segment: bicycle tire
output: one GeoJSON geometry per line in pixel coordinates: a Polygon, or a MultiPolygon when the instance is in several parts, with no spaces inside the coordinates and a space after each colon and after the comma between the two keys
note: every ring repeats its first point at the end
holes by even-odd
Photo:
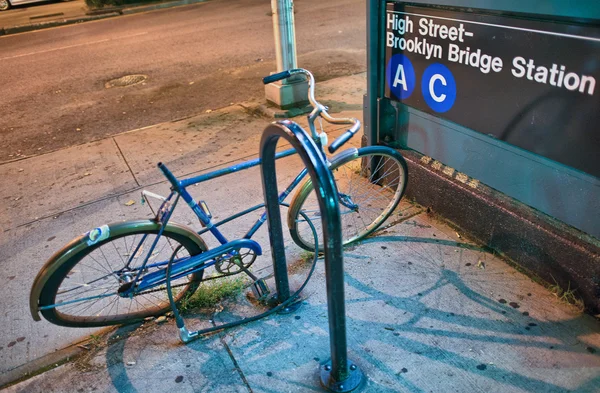
{"type": "MultiPolygon", "coordinates": [[[[94,327],[129,323],[165,313],[170,307],[165,288],[143,293],[129,297],[123,297],[118,294],[118,289],[139,272],[136,262],[141,264],[151,244],[160,230],[160,225],[151,220],[141,220],[108,225],[109,234],[107,238],[89,246],[89,235],[85,235],[73,241],[59,252],[60,256],[55,260],[60,266],[52,266],[51,261],[40,273],[35,282],[46,280],[40,292],[38,307],[41,314],[50,322],[57,325],[72,327],[94,327]],[[132,261],[128,269],[119,271],[118,267],[127,263],[128,258],[132,261]],[[142,248],[136,248],[136,238],[141,236],[142,248]],[[49,276],[42,278],[44,271],[52,270],[49,276]],[[100,262],[102,256],[105,260],[100,262]]],[[[142,274],[160,270],[166,264],[178,245],[182,245],[186,255],[193,256],[207,250],[207,246],[197,234],[186,227],[175,224],[167,224],[142,274]]],[[[203,274],[202,270],[171,283],[175,285],[182,284],[176,298],[176,303],[192,295],[200,284],[203,274]]]]}
{"type": "MultiPolygon", "coordinates": [[[[331,168],[339,194],[343,245],[348,245],[359,241],[374,232],[392,213],[399,203],[405,191],[408,174],[406,162],[400,153],[391,148],[383,146],[369,146],[358,149],[355,154],[344,154],[344,152],[333,158],[331,168]]],[[[301,209],[308,215],[319,233],[319,249],[323,250],[321,215],[311,179],[307,179],[299,189],[292,200],[288,216],[288,227],[293,240],[302,248],[309,251],[315,251],[314,240],[311,240],[307,230],[308,226],[299,216],[301,209]]]]}

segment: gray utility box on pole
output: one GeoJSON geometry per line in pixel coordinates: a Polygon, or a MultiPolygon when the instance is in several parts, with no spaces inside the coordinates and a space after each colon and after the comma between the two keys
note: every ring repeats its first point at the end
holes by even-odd
{"type": "MultiPolygon", "coordinates": [[[[293,4],[293,0],[272,0],[271,3],[273,19],[277,66],[277,72],[280,72],[292,69],[297,68],[297,60],[295,36],[293,4]]],[[[308,93],[308,82],[303,76],[297,79],[291,78],[278,82],[271,83],[265,86],[266,99],[282,109],[303,106],[308,103],[307,99],[308,93]]]]}

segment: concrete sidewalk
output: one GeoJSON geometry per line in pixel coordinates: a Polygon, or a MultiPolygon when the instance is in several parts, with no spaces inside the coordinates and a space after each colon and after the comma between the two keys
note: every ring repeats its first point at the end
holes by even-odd
{"type": "MultiPolygon", "coordinates": [[[[0,217],[5,226],[0,249],[3,289],[0,352],[1,386],[42,368],[51,370],[6,388],[6,392],[143,392],[147,391],[234,392],[297,392],[320,391],[318,366],[329,359],[329,338],[323,261],[318,261],[316,272],[303,292],[303,306],[290,315],[276,315],[183,345],[179,341],[174,323],[149,321],[139,327],[102,330],[60,328],[45,321],[34,323],[28,313],[28,292],[34,276],[48,257],[74,236],[105,223],[153,216],[149,206],[138,203],[141,188],[165,195],[168,189],[154,163],[164,161],[177,176],[200,173],[256,156],[261,133],[269,121],[257,115],[258,104],[245,103],[193,117],[129,132],[103,140],[0,165],[0,176],[16,186],[3,182],[0,195],[5,204],[0,217]],[[76,358],[62,365],[67,356],[76,358]]],[[[562,302],[549,291],[427,213],[425,208],[404,201],[379,235],[345,251],[347,316],[349,356],[366,375],[363,392],[600,392],[600,322],[562,302]]],[[[258,168],[210,181],[192,189],[195,197],[206,201],[215,215],[223,217],[263,201],[258,168]]],[[[364,74],[319,83],[316,94],[323,103],[346,116],[361,117],[365,78],[364,74]]],[[[195,329],[250,316],[261,312],[243,293],[237,299],[224,302],[212,309],[186,315],[187,324],[195,329]]],[[[308,273],[304,254],[288,241],[288,255],[298,257],[291,286],[297,289],[308,273]]],[[[266,228],[256,238],[265,248],[253,271],[261,277],[272,274],[266,228]]],[[[278,162],[279,181],[283,185],[302,165],[296,156],[278,162]]],[[[189,211],[181,207],[172,220],[199,229],[189,211]]],[[[233,238],[254,220],[254,215],[224,229],[233,238]]],[[[330,137],[341,134],[343,127],[328,128],[330,137]]]]}

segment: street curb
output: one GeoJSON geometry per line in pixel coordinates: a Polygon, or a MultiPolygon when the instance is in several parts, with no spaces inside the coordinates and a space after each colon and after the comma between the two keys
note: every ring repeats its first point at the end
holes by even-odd
{"type": "Polygon", "coordinates": [[[65,348],[36,359],[23,365],[4,373],[0,377],[0,389],[3,389],[39,374],[41,374],[45,372],[69,362],[81,354],[84,351],[75,344],[66,348],[65,348]]]}
{"type": "Polygon", "coordinates": [[[312,106],[308,105],[302,108],[293,108],[286,110],[284,110],[264,104],[261,104],[254,108],[257,112],[264,116],[268,118],[281,119],[290,119],[312,112],[312,106]]]}
{"type": "MultiPolygon", "coordinates": [[[[10,386],[44,373],[60,366],[72,362],[87,351],[80,345],[89,341],[88,338],[82,340],[74,342],[66,347],[58,349],[54,352],[33,360],[4,373],[0,377],[0,390],[4,389],[10,386]]],[[[105,336],[117,329],[125,329],[126,334],[122,334],[124,339],[130,331],[136,330],[137,325],[135,323],[130,325],[116,326],[107,326],[102,328],[94,334],[97,336],[105,336]]]]}
{"type": "Polygon", "coordinates": [[[66,25],[67,25],[102,19],[122,15],[118,12],[112,12],[114,13],[99,15],[89,16],[85,16],[74,18],[55,21],[51,21],[38,23],[29,25],[24,25],[9,27],[0,28],[0,36],[21,33],[66,25]]]}
{"type": "Polygon", "coordinates": [[[121,8],[121,15],[127,15],[137,13],[163,9],[174,7],[194,4],[199,3],[205,2],[208,0],[181,0],[179,1],[163,3],[160,3],[152,5],[141,6],[126,8],[121,8]]]}
{"type": "Polygon", "coordinates": [[[204,2],[208,0],[180,0],[171,2],[161,3],[150,5],[119,7],[113,7],[106,9],[107,13],[98,13],[103,11],[102,9],[96,10],[91,10],[84,16],[61,20],[43,22],[26,25],[22,25],[10,27],[0,27],[0,36],[20,33],[61,26],[86,22],[124,15],[128,15],[156,10],[165,9],[173,7],[188,5],[204,2]]]}

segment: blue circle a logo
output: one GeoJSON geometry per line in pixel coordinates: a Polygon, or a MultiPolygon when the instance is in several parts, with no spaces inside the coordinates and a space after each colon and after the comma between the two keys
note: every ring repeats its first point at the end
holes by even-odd
{"type": "Polygon", "coordinates": [[[402,54],[396,54],[391,57],[386,68],[386,82],[391,92],[400,100],[408,98],[412,93],[416,84],[416,78],[414,68],[410,60],[402,54]]]}
{"type": "Polygon", "coordinates": [[[435,63],[427,67],[423,75],[421,86],[422,93],[425,101],[430,108],[436,112],[440,113],[447,112],[454,104],[456,97],[456,82],[451,72],[446,66],[439,63],[435,63]]]}

